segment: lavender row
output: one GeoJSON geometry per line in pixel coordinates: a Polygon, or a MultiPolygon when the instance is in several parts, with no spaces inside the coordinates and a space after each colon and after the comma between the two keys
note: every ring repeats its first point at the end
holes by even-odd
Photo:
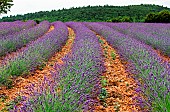
{"type": "Polygon", "coordinates": [[[5,37],[1,38],[0,39],[0,56],[2,56],[6,55],[6,54],[17,50],[18,49],[19,49],[27,44],[31,41],[33,41],[37,39],[37,38],[42,36],[43,35],[49,30],[50,24],[48,21],[44,21],[42,22],[38,25],[32,28],[25,30],[22,31],[18,33],[13,35],[9,35],[5,37]]]}
{"type": "Polygon", "coordinates": [[[131,29],[131,27],[137,26],[136,27],[136,28],[138,27],[140,28],[141,26],[144,30],[145,28],[145,32],[150,33],[154,35],[156,35],[162,37],[170,37],[170,24],[158,23],[112,23],[104,22],[100,22],[100,24],[108,25],[108,26],[119,29],[120,30],[124,29],[123,31],[127,32],[124,30],[126,29],[127,31],[131,29]]]}
{"type": "Polygon", "coordinates": [[[48,59],[57,51],[60,50],[63,44],[65,44],[66,41],[68,36],[68,30],[65,24],[61,22],[55,22],[54,25],[55,29],[42,37],[38,39],[30,44],[21,52],[15,57],[12,59],[6,61],[6,65],[4,65],[0,66],[0,84],[11,85],[12,82],[11,77],[17,76],[24,75],[28,74],[30,71],[34,71],[38,65],[40,67],[45,64],[43,63],[49,60],[48,59]]]}
{"type": "Polygon", "coordinates": [[[154,52],[153,51],[151,47],[146,45],[140,41],[137,40],[119,32],[107,26],[102,25],[97,23],[83,23],[85,24],[92,30],[103,36],[107,40],[109,44],[116,48],[121,55],[122,56],[130,62],[131,62],[131,67],[129,67],[130,72],[136,74],[136,80],[138,81],[139,87],[136,91],[142,93],[146,98],[145,100],[140,97],[135,98],[138,99],[140,105],[143,109],[147,105],[151,110],[156,111],[161,111],[168,112],[168,110],[170,110],[170,82],[170,64],[166,63],[163,63],[161,58],[154,52]]]}
{"type": "Polygon", "coordinates": [[[169,37],[170,39],[170,24],[158,23],[149,23],[141,24],[143,23],[138,23],[138,26],[142,26],[145,27],[146,31],[153,34],[154,35],[156,35],[162,37],[169,37]]]}
{"type": "Polygon", "coordinates": [[[123,33],[127,34],[132,37],[141,41],[145,42],[147,44],[152,46],[153,48],[161,50],[164,54],[170,56],[170,39],[169,24],[165,25],[166,24],[153,24],[131,23],[120,23],[116,24],[108,23],[101,23],[107,25],[114,28],[115,29],[117,29],[123,33]]]}
{"type": "Polygon", "coordinates": [[[25,30],[32,27],[36,25],[36,22],[32,20],[30,20],[26,22],[19,21],[11,22],[1,22],[0,25],[0,38],[2,38],[4,36],[8,35],[13,34],[22,30],[25,30]]]}
{"type": "Polygon", "coordinates": [[[69,23],[65,23],[70,27],[73,28],[76,34],[76,38],[73,44],[72,51],[72,52],[66,55],[62,60],[64,61],[64,65],[60,65],[56,64],[54,68],[56,70],[52,72],[54,81],[49,81],[48,79],[44,79],[47,84],[42,84],[44,85],[48,85],[48,89],[41,89],[46,87],[44,86],[39,87],[41,88],[39,92],[35,92],[32,99],[30,99],[26,102],[23,101],[23,106],[20,108],[15,107],[15,109],[11,112],[23,110],[25,112],[36,112],[40,111],[49,112],[77,112],[90,110],[89,107],[93,105],[96,101],[92,99],[94,98],[98,95],[100,91],[100,87],[99,85],[100,81],[99,77],[103,70],[104,70],[103,65],[101,48],[95,34],[81,24],[79,23],[71,22],[67,22],[69,23]]]}

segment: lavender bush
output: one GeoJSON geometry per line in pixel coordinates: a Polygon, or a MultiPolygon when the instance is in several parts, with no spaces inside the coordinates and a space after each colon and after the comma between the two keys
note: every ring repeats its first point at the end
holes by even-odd
{"type": "Polygon", "coordinates": [[[103,66],[102,54],[100,44],[99,46],[98,40],[94,33],[89,30],[81,24],[79,23],[71,22],[67,22],[69,23],[65,23],[70,27],[73,28],[76,33],[76,38],[73,44],[72,51],[72,52],[66,55],[63,59],[63,60],[65,64],[64,65],[60,65],[56,64],[54,68],[56,70],[52,72],[53,79],[55,80],[55,84],[48,86],[48,87],[53,89],[43,89],[44,92],[42,92],[36,95],[31,99],[27,101],[23,105],[21,108],[17,108],[17,107],[12,111],[10,112],[14,112],[20,109],[24,111],[25,112],[40,112],[38,111],[47,112],[75,112],[86,111],[91,109],[90,107],[94,105],[97,102],[93,99],[100,93],[100,85],[99,87],[100,79],[100,75],[104,69],[103,66]],[[51,91],[53,92],[48,92],[51,91]]]}
{"type": "Polygon", "coordinates": [[[138,82],[139,88],[135,91],[142,93],[145,97],[145,99],[144,99],[140,97],[135,98],[139,101],[138,102],[142,108],[149,107],[152,111],[167,112],[170,110],[170,64],[162,61],[162,59],[154,52],[153,51],[151,47],[146,45],[142,42],[130,37],[131,36],[123,34],[107,26],[102,25],[97,23],[83,23],[85,24],[92,30],[103,36],[108,42],[110,44],[117,49],[120,54],[131,63],[132,67],[129,67],[130,72],[136,74],[136,79],[138,82]]]}
{"type": "MultiPolygon", "coordinates": [[[[29,97],[24,96],[20,96],[20,100],[18,101],[17,102],[22,106],[18,107],[19,106],[15,103],[14,103],[5,109],[10,112],[60,112],[58,111],[54,111],[61,108],[61,102],[56,102],[56,100],[59,100],[59,94],[56,93],[57,84],[53,79],[49,79],[46,77],[45,77],[42,84],[40,84],[38,88],[33,84],[27,86],[27,91],[31,91],[31,93],[29,97]]],[[[15,101],[18,99],[16,98],[13,100],[15,101]]],[[[23,90],[22,92],[24,92],[23,90]]]]}
{"type": "Polygon", "coordinates": [[[16,33],[22,30],[25,30],[32,27],[36,25],[36,22],[32,20],[30,20],[26,22],[19,21],[11,22],[1,22],[0,25],[0,38],[2,38],[2,37],[7,35],[16,33]]]}
{"type": "Polygon", "coordinates": [[[169,56],[170,56],[170,33],[169,29],[170,25],[168,24],[160,24],[148,23],[144,24],[140,23],[120,23],[116,24],[112,23],[100,23],[106,25],[107,25],[115,29],[116,29],[122,33],[127,34],[132,37],[138,40],[145,42],[147,44],[152,46],[153,48],[161,50],[163,53],[169,56]]]}
{"type": "Polygon", "coordinates": [[[55,22],[54,25],[55,29],[49,33],[40,38],[27,46],[26,48],[15,57],[13,59],[7,60],[5,65],[0,66],[0,84],[11,85],[11,81],[10,78],[14,76],[19,76],[25,74],[26,74],[30,71],[31,71],[35,70],[37,66],[40,66],[44,64],[56,51],[60,50],[63,44],[65,44],[66,41],[68,36],[68,30],[66,26],[61,22],[55,22]]]}
{"type": "Polygon", "coordinates": [[[38,25],[32,28],[25,30],[22,31],[18,33],[11,35],[5,36],[2,38],[0,38],[0,56],[4,56],[4,55],[13,51],[15,51],[20,48],[22,47],[31,41],[32,41],[45,34],[48,30],[50,26],[50,23],[46,21],[41,22],[39,25],[38,25]]]}

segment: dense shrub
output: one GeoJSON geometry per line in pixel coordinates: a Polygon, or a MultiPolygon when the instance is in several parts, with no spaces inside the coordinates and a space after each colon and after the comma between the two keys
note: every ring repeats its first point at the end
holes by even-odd
{"type": "Polygon", "coordinates": [[[166,10],[164,10],[158,13],[151,13],[146,16],[145,22],[152,23],[170,23],[170,11],[166,10]]]}
{"type": "Polygon", "coordinates": [[[113,18],[110,20],[107,21],[109,22],[133,22],[133,19],[132,18],[127,16],[122,16],[124,17],[119,17],[113,18]]]}

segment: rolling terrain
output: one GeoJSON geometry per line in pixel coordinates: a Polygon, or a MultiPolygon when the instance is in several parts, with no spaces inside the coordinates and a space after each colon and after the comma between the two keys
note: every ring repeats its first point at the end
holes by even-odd
{"type": "Polygon", "coordinates": [[[66,22],[56,21],[51,23],[47,21],[43,21],[38,24],[33,21],[25,22],[1,22],[0,26],[5,31],[0,34],[0,111],[4,112],[8,111],[13,112],[39,112],[43,111],[48,112],[79,112],[83,111],[106,112],[138,112],[142,111],[165,112],[170,111],[170,35],[169,24],[155,23],[120,23],[98,22],[66,22]],[[10,28],[4,26],[10,26],[10,28]]]}

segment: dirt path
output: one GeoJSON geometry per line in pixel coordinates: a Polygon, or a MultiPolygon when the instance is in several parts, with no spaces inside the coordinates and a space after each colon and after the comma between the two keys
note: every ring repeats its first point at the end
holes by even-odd
{"type": "MultiPolygon", "coordinates": [[[[32,43],[37,40],[37,39],[33,41],[32,41],[25,46],[21,47],[23,48],[18,49],[14,52],[12,52],[4,56],[0,57],[0,65],[4,64],[6,60],[11,59],[15,57],[26,48],[27,45],[32,43]]],[[[54,26],[50,26],[49,30],[42,36],[38,38],[40,38],[47,34],[53,30],[54,30],[54,26]]]]}
{"type": "Polygon", "coordinates": [[[6,104],[18,96],[21,95],[29,96],[30,93],[29,92],[26,87],[32,84],[34,84],[36,88],[37,87],[41,84],[44,78],[45,77],[50,78],[51,76],[50,71],[54,70],[53,69],[53,66],[56,62],[60,64],[64,64],[63,63],[61,59],[62,58],[71,51],[72,44],[74,40],[75,36],[74,31],[72,29],[68,28],[69,32],[69,39],[67,41],[65,46],[63,46],[61,51],[56,53],[51,59],[50,58],[46,65],[43,69],[44,70],[37,70],[33,73],[28,76],[27,78],[25,77],[19,77],[13,82],[15,82],[15,86],[11,89],[7,89],[3,88],[0,90],[0,111],[4,108],[6,104]],[[4,102],[1,101],[3,96],[7,97],[6,98],[4,102]],[[21,92],[22,90],[22,94],[21,92]]]}
{"type": "Polygon", "coordinates": [[[102,49],[103,49],[106,71],[103,75],[102,80],[107,83],[101,86],[107,91],[107,97],[103,100],[102,101],[100,97],[100,105],[95,107],[95,112],[139,112],[139,110],[140,108],[135,106],[134,103],[135,103],[132,98],[136,95],[134,91],[135,88],[137,87],[135,82],[133,78],[129,78],[128,75],[130,75],[126,72],[125,67],[124,65],[128,63],[123,61],[122,61],[116,51],[109,45],[108,44],[104,38],[98,35],[97,35],[100,39],[102,49]],[[113,59],[114,57],[113,52],[115,55],[115,59],[113,59]]]}
{"type": "Polygon", "coordinates": [[[155,50],[154,48],[154,50],[163,61],[163,62],[167,62],[170,63],[170,57],[166,56],[162,53],[161,52],[160,50],[155,50]]]}

